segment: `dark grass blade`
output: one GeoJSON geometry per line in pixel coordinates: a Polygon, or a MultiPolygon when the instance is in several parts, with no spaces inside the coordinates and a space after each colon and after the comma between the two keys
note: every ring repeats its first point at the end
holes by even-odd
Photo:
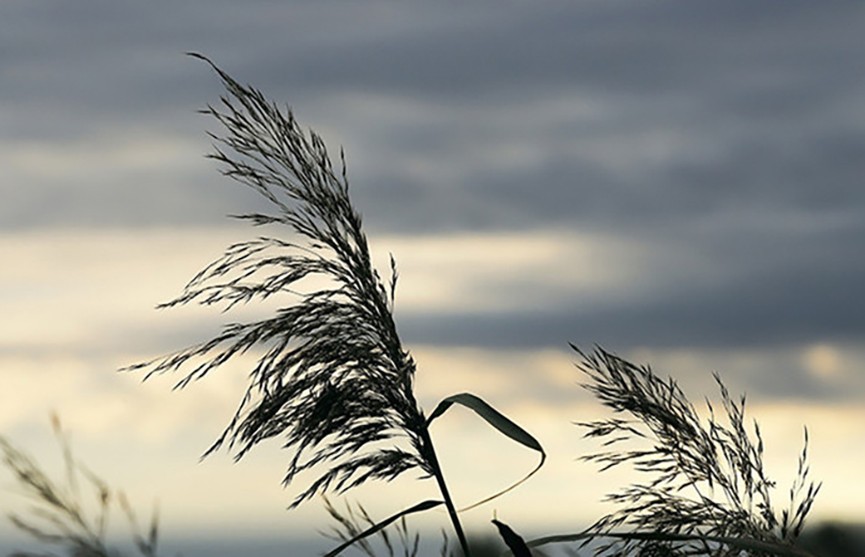
{"type": "Polygon", "coordinates": [[[462,511],[469,510],[486,503],[503,495],[516,488],[535,474],[545,464],[546,454],[541,445],[532,435],[477,396],[469,393],[459,393],[443,399],[436,407],[427,420],[428,425],[446,412],[454,404],[459,404],[475,412],[489,424],[507,437],[524,446],[540,453],[540,460],[537,466],[521,479],[504,489],[492,495],[459,510],[462,511]]]}
{"type": "Polygon", "coordinates": [[[536,439],[522,428],[480,398],[470,393],[459,393],[443,399],[436,407],[427,420],[428,424],[440,416],[455,403],[467,407],[475,412],[491,425],[510,438],[529,448],[533,449],[543,454],[543,448],[536,439]]]}
{"type": "Polygon", "coordinates": [[[334,557],[339,554],[344,550],[361,540],[382,530],[394,522],[407,515],[428,510],[444,504],[444,501],[432,500],[427,500],[395,514],[379,522],[374,524],[367,529],[350,539],[346,541],[325,555],[324,557],[334,557]]]}
{"type": "Polygon", "coordinates": [[[514,556],[515,557],[531,557],[531,552],[523,538],[511,529],[508,525],[493,518],[492,522],[497,528],[500,535],[514,556]]]}

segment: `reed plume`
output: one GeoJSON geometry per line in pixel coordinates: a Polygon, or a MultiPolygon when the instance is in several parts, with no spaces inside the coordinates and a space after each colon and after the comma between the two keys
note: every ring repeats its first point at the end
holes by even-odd
{"type": "Polygon", "coordinates": [[[614,412],[615,417],[577,423],[585,430],[584,437],[602,440],[604,449],[581,458],[599,464],[601,472],[628,463],[646,478],[606,497],[619,508],[599,520],[583,533],[551,536],[529,542],[530,547],[566,541],[603,541],[598,550],[612,556],[641,555],[774,555],[805,556],[810,555],[795,544],[821,485],[808,481],[810,471],[807,461],[808,434],[799,457],[796,479],[789,491],[787,505],[779,510],[773,502],[775,483],[766,472],[763,461],[764,443],[757,421],[749,429],[745,413],[746,397],[733,398],[717,374],[713,375],[720,391],[721,413],[707,398],[708,419],[704,422],[675,380],[658,377],[649,366],[637,366],[600,348],[589,354],[572,345],[582,360],[577,366],[587,379],[583,386],[602,404],[614,412]],[[642,443],[639,448],[628,448],[630,442],[642,443]]]}
{"type": "Polygon", "coordinates": [[[158,359],[131,366],[126,370],[145,370],[146,376],[187,369],[175,388],[182,388],[249,350],[262,354],[249,373],[249,385],[231,422],[205,455],[226,444],[238,460],[260,441],[279,436],[292,454],[283,482],[288,485],[302,472],[315,468],[324,471],[292,501],[292,508],[315,495],[333,491],[342,493],[369,480],[390,481],[411,470],[435,478],[443,499],[422,502],[394,517],[445,504],[461,544],[468,555],[465,538],[428,431],[429,423],[455,403],[469,407],[504,434],[542,454],[541,446],[530,435],[475,396],[463,392],[443,400],[427,418],[414,396],[415,362],[400,340],[392,313],[398,274],[392,256],[389,281],[385,282],[372,264],[360,214],[350,201],[344,154],[340,153],[340,167],[335,169],[322,138],[300,127],[290,109],[269,102],[259,90],[242,85],[201,55],[192,55],[211,64],[227,91],[217,106],[208,105],[202,112],[218,120],[226,134],[212,135],[215,151],[209,156],[221,164],[223,174],[253,189],[270,204],[271,212],[235,216],[256,226],[282,227],[298,239],[292,242],[269,234],[230,246],[223,256],[202,270],[186,286],[181,296],[159,307],[170,307],[195,302],[205,305],[220,305],[225,309],[282,294],[292,295],[295,301],[264,320],[227,324],[215,338],[158,359]]]}
{"type": "Polygon", "coordinates": [[[158,513],[154,510],[146,533],[141,530],[135,513],[124,493],[111,487],[82,463],[73,455],[68,438],[57,415],[53,415],[51,420],[54,433],[61,450],[65,473],[61,479],[54,478],[30,456],[0,435],[0,461],[10,472],[20,492],[31,502],[27,514],[12,513],[8,517],[12,525],[38,543],[61,550],[58,554],[51,552],[14,551],[9,557],[53,557],[60,555],[79,557],[120,557],[124,555],[108,542],[108,525],[112,507],[119,506],[131,526],[132,543],[139,557],[158,557],[159,526],[158,513]],[[89,488],[86,492],[81,485],[86,483],[89,488]]]}

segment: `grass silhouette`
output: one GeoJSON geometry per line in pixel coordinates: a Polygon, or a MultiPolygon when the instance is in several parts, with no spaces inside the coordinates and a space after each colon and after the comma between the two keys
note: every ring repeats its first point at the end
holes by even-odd
{"type": "MultiPolygon", "coordinates": [[[[193,53],[212,67],[227,90],[220,103],[202,110],[222,125],[210,157],[219,163],[224,174],[253,189],[268,202],[272,212],[237,215],[238,219],[278,232],[229,246],[223,255],[192,278],[179,297],[159,307],[196,303],[228,309],[285,294],[294,300],[264,320],[226,324],[216,337],[165,356],[125,368],[146,375],[181,372],[176,388],[183,388],[250,350],[260,354],[233,418],[206,454],[226,446],[238,460],[264,440],[279,437],[290,454],[283,482],[291,485],[302,472],[315,470],[319,475],[293,500],[292,508],[317,495],[342,494],[371,480],[388,482],[411,470],[435,482],[441,498],[423,501],[383,519],[374,520],[360,505],[340,511],[325,498],[325,506],[336,526],[328,533],[340,544],[326,555],[332,557],[353,544],[372,557],[371,535],[382,540],[389,555],[417,556],[419,538],[408,531],[406,516],[444,505],[463,556],[473,555],[437,456],[429,425],[455,404],[468,408],[509,439],[539,454],[539,466],[508,488],[477,503],[488,502],[523,482],[544,464],[546,456],[538,440],[475,394],[461,392],[444,399],[427,414],[415,399],[416,364],[399,337],[393,314],[398,273],[392,257],[388,281],[373,267],[361,217],[351,202],[344,155],[336,169],[321,137],[300,127],[291,111],[272,102],[254,88],[240,84],[206,58],[193,53]]],[[[820,486],[808,481],[807,437],[787,506],[780,511],[773,506],[773,483],[763,465],[763,441],[758,425],[746,425],[744,396],[734,400],[716,375],[721,395],[720,416],[710,404],[708,421],[703,421],[675,382],[599,348],[589,354],[575,347],[587,389],[616,416],[580,424],[588,438],[602,439],[606,450],[583,457],[607,469],[627,464],[649,478],[608,496],[620,508],[583,531],[525,541],[515,525],[492,521],[511,552],[524,557],[546,544],[576,544],[605,555],[809,556],[796,543],[820,486]],[[649,446],[635,449],[624,443],[641,440],[649,446]]],[[[35,462],[1,438],[4,460],[26,492],[39,503],[38,524],[14,515],[12,523],[38,540],[61,546],[74,556],[107,556],[112,552],[103,541],[109,502],[117,500],[132,523],[135,518],[126,500],[76,463],[63,440],[69,489],[51,480],[35,462]],[[81,472],[95,490],[100,509],[92,519],[83,512],[77,478],[81,472]]],[[[144,557],[155,557],[158,533],[155,515],[147,535],[134,534],[135,546],[144,557]]]]}
{"type": "MultiPolygon", "coordinates": [[[[65,473],[62,479],[54,479],[35,460],[3,437],[0,437],[0,455],[5,466],[12,474],[22,493],[31,503],[29,515],[11,514],[8,518],[14,526],[42,544],[56,547],[69,557],[115,557],[121,554],[107,542],[107,527],[112,508],[117,507],[125,516],[131,528],[133,545],[140,557],[156,557],[159,537],[158,516],[155,508],[146,532],[141,531],[136,515],[124,493],[111,487],[75,458],[58,416],[54,415],[50,421],[61,450],[65,473]],[[87,485],[89,493],[84,490],[87,485]]],[[[50,557],[55,553],[14,552],[10,557],[50,557]]]]}
{"type": "MultiPolygon", "coordinates": [[[[360,215],[351,203],[344,156],[336,171],[324,143],[316,133],[302,130],[291,111],[267,100],[260,91],[239,83],[203,56],[192,54],[210,64],[228,91],[219,104],[202,111],[222,125],[223,134],[212,134],[216,150],[209,156],[220,163],[224,174],[253,189],[267,200],[273,212],[236,216],[254,225],[280,228],[293,234],[291,241],[269,235],[230,246],[222,257],[204,269],[188,283],[182,295],[161,307],[192,303],[221,306],[227,311],[237,305],[288,293],[296,300],[265,320],[225,325],[218,336],[165,357],[132,366],[128,370],[143,370],[147,376],[190,368],[176,386],[182,388],[252,348],[263,353],[250,373],[250,384],[232,421],[207,454],[227,443],[238,459],[261,441],[278,436],[292,453],[283,482],[288,486],[305,470],[325,470],[292,502],[292,508],[315,495],[332,491],[343,493],[370,480],[390,481],[410,470],[435,480],[442,499],[423,501],[388,518],[387,524],[407,514],[445,505],[463,553],[471,554],[429,431],[429,424],[454,404],[466,406],[506,436],[540,453],[539,469],[546,457],[540,444],[531,435],[476,396],[465,392],[446,398],[427,417],[414,396],[415,362],[400,340],[392,314],[397,282],[396,264],[391,257],[390,278],[386,283],[372,264],[360,215]],[[308,286],[314,278],[325,286],[308,286]]],[[[373,525],[358,536],[362,537],[377,532],[373,525]]]]}
{"type": "Polygon", "coordinates": [[[787,506],[779,510],[773,504],[774,484],[763,464],[764,444],[758,423],[754,420],[752,434],[747,430],[744,395],[734,400],[718,375],[714,376],[720,391],[723,416],[719,416],[707,398],[709,417],[705,424],[673,378],[662,379],[648,366],[637,366],[599,347],[589,354],[573,346],[582,361],[578,367],[587,381],[582,385],[617,416],[577,424],[585,430],[584,437],[602,439],[604,450],[583,456],[583,460],[598,463],[602,471],[628,464],[648,478],[609,495],[608,500],[618,505],[618,510],[600,519],[584,532],[546,537],[527,543],[535,548],[550,543],[603,541],[598,550],[609,555],[640,555],[649,550],[676,555],[726,555],[730,554],[808,556],[808,552],[795,545],[821,485],[809,481],[807,428],[795,480],[790,490],[787,506]]]}

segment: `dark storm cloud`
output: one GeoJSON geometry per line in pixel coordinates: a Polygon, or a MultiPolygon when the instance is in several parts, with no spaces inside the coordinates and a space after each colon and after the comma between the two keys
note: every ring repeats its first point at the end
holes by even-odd
{"type": "Polygon", "coordinates": [[[619,349],[631,349],[643,346],[709,348],[771,346],[787,346],[818,341],[829,338],[841,341],[857,341],[865,337],[865,304],[860,297],[850,297],[858,290],[863,270],[858,264],[857,275],[849,275],[817,269],[807,274],[761,276],[745,282],[733,281],[720,288],[703,289],[696,285],[677,294],[644,299],[624,305],[608,304],[600,307],[582,304],[577,299],[556,306],[502,313],[461,313],[430,316],[406,315],[401,320],[401,330],[409,341],[450,345],[477,345],[508,348],[563,347],[570,341],[585,347],[595,343],[619,349]]]}
{"type": "MultiPolygon", "coordinates": [[[[790,213],[770,220],[758,211],[743,212],[732,218],[694,224],[689,234],[675,228],[646,245],[650,254],[675,254],[635,272],[644,286],[638,294],[583,300],[560,290],[532,308],[509,312],[456,312],[433,315],[402,314],[401,330],[411,341],[455,345],[482,345],[496,347],[564,346],[568,341],[584,346],[597,343],[624,350],[645,346],[704,349],[771,346],[783,347],[822,342],[861,342],[865,337],[865,299],[859,294],[865,273],[865,258],[860,257],[865,236],[865,221],[854,210],[824,219],[810,212],[790,213]],[[705,273],[696,275],[690,272],[700,258],[713,266],[705,273]]],[[[517,299],[533,288],[543,288],[543,277],[535,285],[502,286],[501,299],[517,299]]],[[[605,266],[602,254],[594,260],[574,262],[578,266],[605,266]]],[[[487,285],[495,292],[497,284],[487,285]]]]}
{"type": "MultiPolygon", "coordinates": [[[[864,202],[856,177],[862,174],[863,80],[861,8],[838,3],[724,4],[552,2],[522,6],[443,9],[420,2],[403,4],[294,2],[141,4],[89,1],[75,5],[6,2],[0,10],[0,79],[2,83],[2,137],[9,141],[33,140],[64,146],[63,140],[148,133],[178,135],[207,148],[199,132],[210,125],[192,112],[217,96],[218,84],[204,66],[182,56],[188,50],[205,52],[242,80],[261,86],[274,98],[290,101],[304,123],[333,130],[337,141],[346,143],[358,203],[376,229],[512,228],[575,222],[600,226],[626,221],[639,228],[745,202],[801,206],[813,195],[823,198],[822,210],[864,202]],[[372,124],[340,100],[365,94],[385,105],[401,99],[443,110],[415,115],[407,126],[397,113],[372,124]],[[563,105],[555,123],[536,124],[528,135],[525,106],[546,98],[598,101],[604,116],[588,121],[563,105]],[[487,157],[482,164],[456,164],[457,154],[470,161],[478,150],[493,152],[504,142],[542,150],[539,159],[519,165],[487,157]],[[651,162],[637,160],[655,136],[673,133],[682,145],[700,144],[705,156],[695,160],[688,150],[651,162]],[[618,158],[600,158],[585,151],[590,144],[624,145],[618,158]],[[397,162],[409,158],[427,161],[430,171],[407,174],[397,162]],[[627,149],[640,136],[650,138],[627,149]],[[456,165],[452,173],[435,172],[456,165]]],[[[116,210],[115,197],[150,211],[150,222],[217,222],[241,200],[229,187],[213,188],[213,169],[202,163],[192,173],[146,177],[156,196],[126,175],[105,176],[106,204],[116,210]],[[149,203],[148,198],[169,199],[172,203],[149,203]]],[[[69,221],[100,224],[94,202],[60,211],[33,199],[57,195],[57,184],[40,189],[4,186],[8,205],[2,223],[69,221]]],[[[64,183],[66,191],[84,186],[64,183]]]]}
{"type": "Polygon", "coordinates": [[[238,78],[295,107],[299,119],[346,147],[355,198],[372,233],[433,233],[444,230],[526,230],[551,227],[597,230],[660,245],[671,241],[724,262],[730,278],[711,285],[680,285],[674,269],[648,279],[661,285],[650,297],[586,309],[579,299],[512,315],[406,316],[405,332],[419,342],[529,346],[594,341],[630,345],[731,345],[796,342],[821,337],[862,338],[865,326],[859,292],[865,278],[861,255],[865,214],[865,27],[861,5],[837,2],[547,2],[443,8],[431,2],[249,2],[127,3],[90,1],[74,3],[4,2],[0,7],[0,139],[8,147],[30,146],[30,153],[60,152],[74,145],[159,144],[160,138],[178,141],[191,163],[144,152],[143,167],[103,167],[91,152],[90,165],[67,177],[38,175],[32,166],[14,167],[0,184],[0,227],[7,229],[54,225],[220,224],[225,213],[255,209],[255,196],[217,178],[214,166],[194,157],[208,148],[202,129],[213,127],[193,111],[219,95],[218,82],[206,66],[181,55],[190,50],[206,53],[238,78]]]}

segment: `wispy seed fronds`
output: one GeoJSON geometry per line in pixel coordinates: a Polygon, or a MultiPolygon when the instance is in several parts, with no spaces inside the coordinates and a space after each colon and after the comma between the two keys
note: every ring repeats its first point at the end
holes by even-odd
{"type": "MultiPolygon", "coordinates": [[[[745,397],[733,399],[718,375],[714,375],[720,391],[722,416],[718,416],[708,399],[709,418],[704,423],[675,380],[659,378],[648,366],[639,367],[599,348],[589,355],[573,347],[583,359],[578,368],[589,378],[584,385],[603,404],[622,417],[579,423],[585,430],[584,437],[601,438],[609,449],[585,456],[584,460],[598,463],[603,470],[627,463],[649,477],[607,497],[619,505],[619,509],[596,522],[588,531],[599,538],[623,528],[629,531],[701,538],[675,543],[675,554],[721,555],[738,554],[736,550],[705,539],[734,538],[753,540],[781,547],[793,545],[820,487],[808,480],[807,449],[807,430],[795,482],[789,494],[789,507],[779,512],[773,505],[772,494],[775,483],[768,477],[763,464],[764,443],[756,421],[751,429],[746,426],[745,397]],[[637,440],[648,447],[636,449],[625,448],[621,443],[637,440]]],[[[619,536],[603,547],[617,555],[635,555],[648,549],[644,540],[619,536]]]]}
{"type": "Polygon", "coordinates": [[[9,557],[55,557],[61,555],[96,557],[120,557],[122,553],[108,544],[108,526],[110,511],[116,501],[127,517],[132,528],[132,543],[141,557],[156,557],[159,536],[158,515],[155,508],[146,534],[140,529],[131,506],[123,492],[116,490],[78,461],[73,455],[68,438],[57,416],[52,414],[52,426],[61,450],[65,473],[61,482],[52,477],[36,461],[5,438],[0,435],[0,464],[9,470],[21,495],[25,496],[31,504],[26,517],[16,513],[7,516],[13,526],[40,544],[56,547],[56,551],[19,551],[11,553],[9,557]],[[91,488],[82,493],[82,485],[91,488]]]}
{"type": "Polygon", "coordinates": [[[206,454],[227,443],[239,459],[256,443],[282,435],[285,447],[295,452],[283,481],[288,484],[301,472],[327,462],[329,468],[293,501],[293,506],[321,491],[349,489],[369,479],[391,479],[414,467],[431,475],[422,435],[425,420],[412,394],[415,364],[400,342],[392,315],[396,273],[392,262],[392,279],[386,286],[372,265],[361,219],[350,200],[343,156],[340,171],[335,170],[322,138],[298,125],[290,109],[277,106],[252,87],[242,85],[211,63],[227,90],[219,105],[201,111],[220,122],[225,135],[213,135],[216,150],[209,156],[220,163],[224,174],[254,189],[268,201],[273,211],[236,216],[257,226],[286,227],[299,242],[267,236],[229,246],[223,256],[193,277],[179,297],[161,306],[168,307],[194,302],[228,308],[280,294],[292,294],[294,302],[264,320],[227,324],[214,338],[162,358],[127,368],[145,370],[147,375],[186,370],[177,387],[183,387],[249,350],[262,354],[250,371],[248,388],[230,424],[206,454]],[[391,443],[383,449],[379,441],[409,439],[405,450],[391,443]]]}

